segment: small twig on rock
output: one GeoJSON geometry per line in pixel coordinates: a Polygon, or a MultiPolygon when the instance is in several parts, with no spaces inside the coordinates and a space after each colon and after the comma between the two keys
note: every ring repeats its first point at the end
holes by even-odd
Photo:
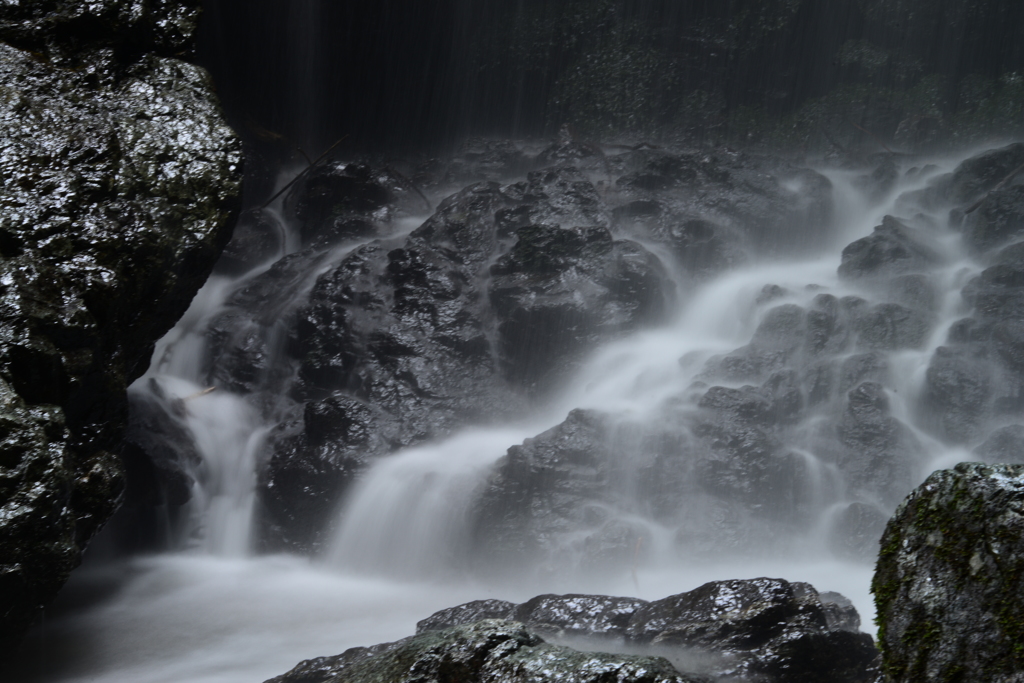
{"type": "Polygon", "coordinates": [[[210,394],[216,390],[216,386],[212,386],[207,388],[200,391],[194,393],[182,398],[182,401],[188,401],[210,394]]]}
{"type": "Polygon", "coordinates": [[[268,206],[292,186],[292,185],[327,158],[330,153],[349,136],[345,135],[334,143],[330,148],[314,161],[305,169],[297,175],[262,205],[258,208],[261,210],[268,206]]]}
{"type": "Polygon", "coordinates": [[[1016,168],[981,198],[964,211],[964,215],[970,214],[977,210],[986,199],[993,193],[1003,189],[1013,178],[1024,170],[1024,163],[1016,168]]]}

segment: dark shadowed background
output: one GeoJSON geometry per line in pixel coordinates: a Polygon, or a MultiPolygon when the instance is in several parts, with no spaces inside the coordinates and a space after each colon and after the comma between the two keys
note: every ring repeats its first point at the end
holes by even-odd
{"type": "Polygon", "coordinates": [[[982,132],[1019,126],[1024,88],[1024,3],[1014,0],[391,0],[346,3],[334,0],[207,0],[199,60],[212,71],[229,115],[246,136],[282,137],[314,154],[344,134],[357,149],[395,151],[449,144],[469,134],[550,135],[564,123],[591,137],[627,134],[717,142],[734,140],[820,145],[823,128],[842,144],[857,144],[869,133],[891,142],[901,124],[917,126],[912,135],[969,142],[982,132]]]}

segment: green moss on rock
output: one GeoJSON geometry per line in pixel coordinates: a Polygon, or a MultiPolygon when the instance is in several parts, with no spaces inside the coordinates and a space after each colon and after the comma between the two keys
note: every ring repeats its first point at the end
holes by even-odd
{"type": "Polygon", "coordinates": [[[954,469],[935,472],[902,503],[886,529],[872,587],[876,601],[884,671],[893,683],[1018,680],[1024,671],[1024,549],[1024,466],[962,463],[954,469]]]}

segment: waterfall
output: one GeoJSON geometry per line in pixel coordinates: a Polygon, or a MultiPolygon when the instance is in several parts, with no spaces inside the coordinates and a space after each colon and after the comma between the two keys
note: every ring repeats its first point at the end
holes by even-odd
{"type": "MultiPolygon", "coordinates": [[[[678,306],[661,325],[642,329],[593,349],[568,380],[527,414],[506,423],[472,425],[377,458],[342,498],[326,548],[313,558],[257,553],[258,477],[266,459],[265,444],[296,404],[287,394],[292,371],[275,373],[285,343],[272,321],[257,329],[266,343],[268,376],[252,380],[263,389],[249,395],[223,388],[208,390],[212,326],[271,264],[264,263],[239,276],[215,275],[197,296],[187,314],[157,347],[152,367],[132,390],[152,394],[189,430],[201,459],[191,472],[194,486],[182,542],[160,554],[129,559],[114,572],[121,588],[105,600],[69,609],[36,638],[52,647],[90,638],[92,653],[46,670],[45,680],[249,681],[279,673],[301,659],[405,636],[430,611],[485,596],[520,600],[545,591],[592,591],[652,598],[687,590],[707,580],[765,575],[810,581],[823,590],[838,590],[852,598],[868,624],[873,611],[867,589],[871,566],[835,556],[828,546],[844,509],[853,502],[889,515],[892,503],[855,494],[840,468],[819,450],[822,429],[832,429],[834,415],[814,412],[787,432],[799,500],[777,502],[801,508],[801,525],[771,551],[752,545],[745,556],[702,557],[678,551],[678,530],[645,507],[640,458],[642,438],[676,420],[678,403],[689,401],[688,387],[703,387],[709,362],[749,343],[772,307],[760,304],[766,284],[783,293],[771,304],[809,307],[818,294],[869,296],[870,284],[841,279],[837,274],[841,247],[870,233],[886,214],[903,215],[898,196],[925,186],[928,177],[905,179],[881,200],[869,201],[854,187],[855,173],[829,170],[836,217],[814,240],[816,246],[787,257],[765,255],[699,282],[677,278],[678,306]],[[594,503],[597,514],[638,532],[628,542],[635,551],[625,570],[595,575],[563,571],[581,539],[581,529],[568,529],[553,544],[566,552],[520,568],[516,580],[492,580],[472,567],[474,508],[507,452],[556,427],[579,408],[607,415],[615,459],[615,502],[594,503]]],[[[945,444],[928,429],[920,404],[925,371],[953,321],[964,315],[959,289],[980,269],[960,245],[957,233],[938,227],[944,265],[934,271],[940,298],[927,339],[917,348],[887,353],[893,371],[883,390],[894,417],[908,427],[923,450],[914,465],[914,480],[970,456],[964,447],[945,444]]],[[[307,298],[318,277],[371,240],[359,238],[333,246],[297,276],[281,310],[286,312],[307,298]]],[[[686,510],[687,531],[695,537],[712,532],[723,513],[696,497],[686,510]]],[[[86,568],[68,590],[84,593],[111,580],[110,567],[86,568]]],[[[392,249],[426,218],[413,215],[397,219],[384,239],[392,249]]],[[[296,254],[302,245],[293,228],[281,251],[296,254]]],[[[740,518],[736,523],[767,529],[768,520],[740,518]]],[[[736,389],[744,383],[714,379],[715,384],[736,389]]],[[[955,165],[947,160],[933,175],[955,165]]]]}

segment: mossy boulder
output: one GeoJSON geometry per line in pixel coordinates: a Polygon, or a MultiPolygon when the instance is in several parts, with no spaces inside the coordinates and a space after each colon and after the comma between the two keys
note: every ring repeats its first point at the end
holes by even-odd
{"type": "Polygon", "coordinates": [[[876,601],[884,671],[892,683],[910,683],[974,681],[1003,682],[1024,680],[1024,465],[961,463],[951,470],[936,471],[902,503],[887,526],[872,587],[876,601]]]}

